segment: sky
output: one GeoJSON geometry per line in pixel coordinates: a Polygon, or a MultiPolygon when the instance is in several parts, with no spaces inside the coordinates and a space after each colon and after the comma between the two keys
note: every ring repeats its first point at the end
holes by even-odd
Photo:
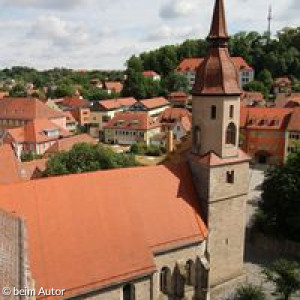
{"type": "MultiPolygon", "coordinates": [[[[27,66],[39,69],[46,69],[56,67],[64,67],[78,69],[123,69],[126,61],[131,55],[157,48],[162,45],[180,43],[189,38],[204,38],[208,34],[213,10],[214,0],[69,0],[0,0],[0,68],[15,66],[27,66]]],[[[300,26],[300,0],[225,0],[228,25],[230,34],[245,30],[255,30],[263,33],[267,27],[267,14],[269,5],[273,6],[273,18],[272,29],[273,33],[286,26],[300,26]]]]}

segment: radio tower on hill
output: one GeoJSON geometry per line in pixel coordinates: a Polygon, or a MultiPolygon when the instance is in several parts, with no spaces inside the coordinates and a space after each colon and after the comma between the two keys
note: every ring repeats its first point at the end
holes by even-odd
{"type": "Polygon", "coordinates": [[[269,8],[268,17],[268,32],[267,30],[268,34],[268,40],[272,39],[271,38],[271,34],[272,36],[271,32],[271,28],[272,14],[272,7],[270,4],[269,8]]]}

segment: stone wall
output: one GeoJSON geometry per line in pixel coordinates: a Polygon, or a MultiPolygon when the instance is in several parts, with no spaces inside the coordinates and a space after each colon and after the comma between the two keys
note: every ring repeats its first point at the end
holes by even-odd
{"type": "Polygon", "coordinates": [[[300,258],[300,243],[298,243],[286,240],[278,240],[264,235],[260,233],[255,233],[251,238],[251,242],[256,249],[264,251],[278,255],[297,256],[300,258]]]}

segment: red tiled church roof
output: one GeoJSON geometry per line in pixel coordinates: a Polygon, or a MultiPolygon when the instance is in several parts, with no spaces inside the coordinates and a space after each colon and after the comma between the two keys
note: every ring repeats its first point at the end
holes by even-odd
{"type": "Polygon", "coordinates": [[[184,164],[173,168],[161,166],[114,170],[78,175],[74,175],[28,182],[0,189],[0,207],[9,212],[14,212],[25,220],[28,231],[29,253],[32,274],[37,287],[61,289],[66,289],[65,297],[70,297],[122,281],[149,274],[155,271],[153,256],[154,252],[163,251],[201,241],[207,237],[207,229],[199,215],[198,202],[188,166],[184,164]]]}

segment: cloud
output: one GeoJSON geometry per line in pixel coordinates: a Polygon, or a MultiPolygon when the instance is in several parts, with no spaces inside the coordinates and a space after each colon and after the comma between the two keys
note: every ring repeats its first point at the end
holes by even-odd
{"type": "Polygon", "coordinates": [[[186,26],[178,27],[171,26],[164,24],[159,27],[158,27],[149,33],[143,40],[147,42],[155,42],[170,41],[174,41],[174,42],[179,39],[185,39],[200,36],[200,29],[197,27],[186,26]]]}
{"type": "Polygon", "coordinates": [[[35,8],[50,9],[54,9],[65,10],[72,9],[81,5],[83,5],[88,1],[84,0],[5,0],[4,3],[5,5],[10,6],[26,8],[35,8]]]}
{"type": "Polygon", "coordinates": [[[64,48],[69,48],[75,46],[84,45],[89,39],[89,35],[87,31],[83,25],[77,24],[70,22],[65,21],[55,16],[41,16],[33,23],[30,30],[27,35],[28,38],[47,41],[50,45],[59,47],[64,48]]]}
{"type": "Polygon", "coordinates": [[[170,0],[168,3],[163,6],[162,7],[160,11],[160,17],[164,19],[173,19],[181,17],[190,15],[193,11],[195,7],[195,3],[192,2],[188,0],[170,0]]]}

